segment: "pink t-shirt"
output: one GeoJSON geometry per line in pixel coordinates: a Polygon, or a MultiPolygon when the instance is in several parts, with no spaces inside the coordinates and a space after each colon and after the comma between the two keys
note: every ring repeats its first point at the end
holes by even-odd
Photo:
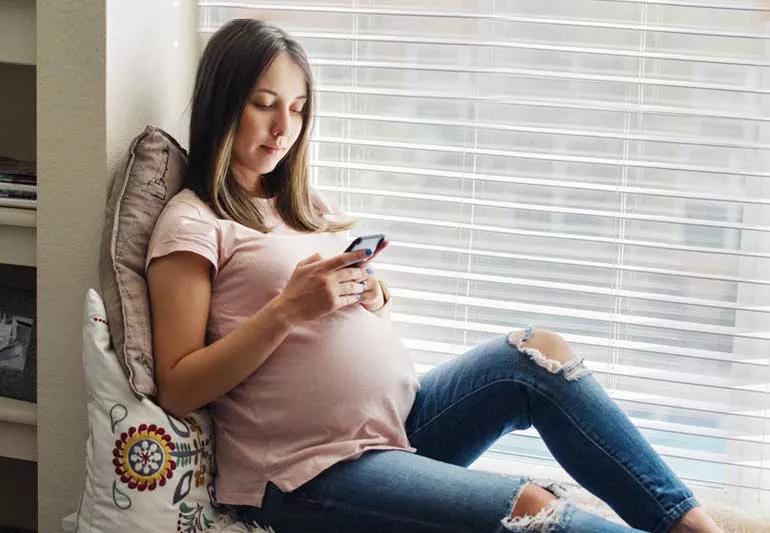
{"type": "MultiPolygon", "coordinates": [[[[413,452],[403,427],[419,387],[411,356],[388,322],[357,304],[295,327],[266,361],[239,385],[210,404],[216,431],[216,497],[219,503],[261,506],[268,479],[285,492],[292,491],[339,461],[358,458],[366,449],[397,449],[413,452]]],[[[209,260],[214,267],[206,340],[209,344],[226,335],[281,292],[298,262],[318,251],[324,259],[342,253],[351,240],[348,232],[301,233],[285,225],[274,209],[274,199],[254,198],[272,231],[264,234],[228,219],[220,219],[188,188],[171,198],[158,219],[149,242],[144,272],[152,259],[176,251],[191,251],[209,260]]],[[[315,192],[312,200],[331,221],[341,214],[315,192]]]]}

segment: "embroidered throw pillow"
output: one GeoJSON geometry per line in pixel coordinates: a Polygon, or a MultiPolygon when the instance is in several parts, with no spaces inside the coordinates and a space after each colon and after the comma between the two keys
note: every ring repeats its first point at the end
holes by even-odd
{"type": "Polygon", "coordinates": [[[109,324],[101,297],[91,288],[85,300],[83,335],[83,361],[87,394],[89,433],[86,449],[86,478],[78,513],[78,533],[174,532],[197,533],[211,529],[215,531],[260,531],[232,521],[232,517],[214,503],[214,446],[211,420],[204,408],[180,420],[167,413],[148,398],[138,399],[130,389],[110,343],[109,324]]]}

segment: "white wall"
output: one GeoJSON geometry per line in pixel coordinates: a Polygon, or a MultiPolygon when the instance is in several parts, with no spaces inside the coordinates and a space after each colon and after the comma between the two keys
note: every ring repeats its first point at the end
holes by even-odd
{"type": "Polygon", "coordinates": [[[107,12],[107,161],[110,169],[115,169],[120,163],[131,140],[148,124],[158,125],[174,136],[183,146],[187,145],[189,121],[189,105],[198,56],[195,0],[109,0],[107,12]]]}
{"type": "Polygon", "coordinates": [[[150,122],[178,136],[184,145],[184,111],[189,99],[197,56],[194,26],[195,0],[37,0],[37,40],[38,95],[37,116],[38,168],[38,380],[38,529],[44,532],[59,532],[61,517],[76,510],[84,478],[84,453],[87,428],[81,360],[81,318],[83,301],[88,288],[98,288],[98,257],[105,202],[112,176],[121,161],[130,140],[150,122]]]}

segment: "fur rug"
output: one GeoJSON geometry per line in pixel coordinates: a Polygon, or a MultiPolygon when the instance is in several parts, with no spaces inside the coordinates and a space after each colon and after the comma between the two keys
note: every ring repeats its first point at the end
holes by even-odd
{"type": "MultiPolygon", "coordinates": [[[[770,509],[759,511],[750,511],[739,509],[734,505],[711,500],[704,498],[698,498],[704,509],[726,533],[770,533],[770,509]]],[[[607,519],[621,524],[625,524],[605,503],[583,489],[571,489],[568,493],[568,499],[582,508],[607,519]]]]}
{"type": "MultiPolygon", "coordinates": [[[[762,511],[749,511],[737,508],[733,505],[701,499],[704,508],[721,528],[727,533],[770,533],[770,509],[762,511]]],[[[569,489],[567,497],[571,502],[588,511],[620,524],[625,524],[606,504],[583,489],[569,489]]],[[[250,527],[228,515],[222,513],[212,528],[208,529],[205,533],[278,533],[271,528],[265,529],[250,527]]]]}

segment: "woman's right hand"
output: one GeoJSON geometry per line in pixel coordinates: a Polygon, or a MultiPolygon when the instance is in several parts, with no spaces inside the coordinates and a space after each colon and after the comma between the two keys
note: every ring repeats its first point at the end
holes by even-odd
{"type": "Polygon", "coordinates": [[[345,253],[326,259],[321,259],[320,254],[316,253],[298,262],[286,286],[278,297],[284,315],[291,325],[296,325],[306,321],[318,318],[344,307],[358,303],[365,288],[359,281],[365,281],[368,277],[365,267],[350,266],[367,259],[366,249],[345,253]]]}

